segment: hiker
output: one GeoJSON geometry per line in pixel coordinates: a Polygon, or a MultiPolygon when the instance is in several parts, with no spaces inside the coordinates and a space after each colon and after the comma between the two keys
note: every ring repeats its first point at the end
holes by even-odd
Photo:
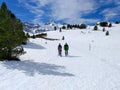
{"type": "Polygon", "coordinates": [[[65,55],[66,57],[68,54],[69,47],[67,43],[64,45],[65,55]]]}
{"type": "Polygon", "coordinates": [[[62,56],[62,46],[59,42],[58,49],[58,55],[61,56],[62,56]]]}
{"type": "Polygon", "coordinates": [[[66,38],[63,36],[62,39],[63,40],[66,38]]]}

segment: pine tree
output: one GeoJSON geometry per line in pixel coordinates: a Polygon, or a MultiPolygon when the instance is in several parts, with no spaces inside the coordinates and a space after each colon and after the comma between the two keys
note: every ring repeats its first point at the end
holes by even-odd
{"type": "Polygon", "coordinates": [[[25,42],[26,42],[27,38],[25,35],[25,33],[23,31],[23,25],[20,20],[16,18],[16,17],[11,11],[7,9],[7,6],[5,2],[3,2],[0,9],[0,60],[5,60],[5,59],[9,60],[14,59],[18,59],[19,55],[23,54],[25,53],[23,47],[21,47],[21,44],[25,42]]]}
{"type": "Polygon", "coordinates": [[[87,25],[86,24],[82,24],[78,27],[81,29],[86,29],[87,27],[87,25]]]}
{"type": "Polygon", "coordinates": [[[98,28],[96,24],[93,29],[94,30],[98,30],[98,28]]]}
{"type": "Polygon", "coordinates": [[[105,28],[103,28],[103,33],[105,30],[105,28]]]}
{"type": "Polygon", "coordinates": [[[109,31],[107,31],[106,34],[107,37],[109,35],[109,31]]]}
{"type": "Polygon", "coordinates": [[[62,29],[60,28],[59,32],[62,32],[62,29]]]}
{"type": "Polygon", "coordinates": [[[63,24],[62,29],[66,29],[66,25],[65,27],[63,24]]]}
{"type": "Polygon", "coordinates": [[[30,38],[30,37],[29,33],[26,33],[26,37],[29,38],[30,38]]]}
{"type": "Polygon", "coordinates": [[[116,21],[115,24],[119,24],[120,22],[120,21],[116,21]]]}
{"type": "Polygon", "coordinates": [[[112,27],[112,23],[109,23],[108,27],[112,27]]]}
{"type": "Polygon", "coordinates": [[[58,27],[54,26],[54,30],[57,30],[57,28],[58,27]]]}
{"type": "Polygon", "coordinates": [[[108,27],[108,22],[100,22],[100,26],[103,27],[108,27]]]}

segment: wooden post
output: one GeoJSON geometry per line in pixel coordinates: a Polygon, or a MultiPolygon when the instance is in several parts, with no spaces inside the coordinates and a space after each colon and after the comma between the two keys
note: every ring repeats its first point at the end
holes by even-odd
{"type": "Polygon", "coordinates": [[[91,51],[91,44],[89,42],[89,51],[91,51]]]}

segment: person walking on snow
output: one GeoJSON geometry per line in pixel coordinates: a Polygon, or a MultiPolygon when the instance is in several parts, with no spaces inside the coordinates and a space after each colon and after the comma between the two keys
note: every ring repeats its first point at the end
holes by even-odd
{"type": "Polygon", "coordinates": [[[58,49],[58,55],[61,56],[62,56],[62,46],[59,42],[58,49]]]}
{"type": "Polygon", "coordinates": [[[69,47],[67,43],[64,45],[65,55],[66,57],[68,54],[69,47]]]}
{"type": "Polygon", "coordinates": [[[62,39],[63,40],[66,38],[63,36],[62,39]]]}

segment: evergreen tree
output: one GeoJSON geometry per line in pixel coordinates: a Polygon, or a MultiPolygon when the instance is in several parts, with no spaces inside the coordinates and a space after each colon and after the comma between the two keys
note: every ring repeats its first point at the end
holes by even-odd
{"type": "Polygon", "coordinates": [[[7,9],[7,6],[5,2],[3,2],[0,9],[0,60],[5,60],[5,59],[9,60],[14,59],[18,59],[18,56],[25,53],[23,47],[21,47],[21,44],[25,42],[26,42],[27,38],[25,35],[25,33],[23,31],[23,25],[20,21],[20,20],[16,18],[16,17],[11,11],[7,9]]]}
{"type": "Polygon", "coordinates": [[[105,30],[105,28],[103,28],[103,33],[105,30]]]}
{"type": "Polygon", "coordinates": [[[112,27],[112,23],[109,23],[108,27],[112,27]]]}
{"type": "Polygon", "coordinates": [[[87,25],[86,24],[82,24],[78,27],[81,29],[86,29],[87,27],[87,25]]]}
{"type": "Polygon", "coordinates": [[[33,37],[32,35],[31,38],[35,39],[36,37],[33,33],[33,37]]]}
{"type": "Polygon", "coordinates": [[[115,24],[119,24],[120,22],[118,21],[116,21],[115,24]]]}
{"type": "Polygon", "coordinates": [[[29,38],[30,38],[30,37],[29,33],[26,33],[26,37],[29,38]]]}
{"type": "Polygon", "coordinates": [[[100,22],[100,26],[103,27],[108,27],[108,22],[100,22]]]}
{"type": "Polygon", "coordinates": [[[62,32],[62,29],[60,28],[59,32],[62,32]]]}
{"type": "Polygon", "coordinates": [[[57,30],[57,28],[58,27],[54,26],[54,30],[57,30]]]}
{"type": "Polygon", "coordinates": [[[107,31],[106,34],[107,37],[109,35],[109,31],[107,31]]]}
{"type": "Polygon", "coordinates": [[[66,29],[66,25],[65,27],[63,24],[62,29],[66,29]]]}
{"type": "Polygon", "coordinates": [[[98,30],[98,29],[97,25],[95,25],[93,30],[98,30]]]}

